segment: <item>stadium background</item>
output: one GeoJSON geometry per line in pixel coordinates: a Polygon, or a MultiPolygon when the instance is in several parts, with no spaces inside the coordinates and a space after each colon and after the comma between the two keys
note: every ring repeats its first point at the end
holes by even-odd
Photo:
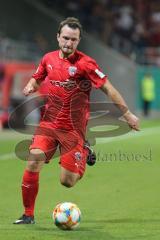
{"type": "MultiPolygon", "coordinates": [[[[159,118],[160,114],[160,33],[160,2],[156,0],[151,1],[139,0],[101,0],[97,1],[85,0],[33,0],[19,0],[11,1],[7,0],[0,3],[0,122],[1,128],[0,135],[1,195],[0,202],[2,215],[0,220],[1,236],[5,239],[41,239],[45,233],[46,239],[82,239],[96,238],[105,239],[141,239],[158,240],[160,235],[159,228],[159,179],[159,149],[158,145],[160,130],[159,118]],[[85,180],[72,190],[65,190],[60,185],[56,186],[58,181],[58,164],[53,167],[47,167],[42,174],[42,189],[45,190],[46,198],[44,199],[44,192],[41,190],[38,202],[37,213],[39,220],[39,225],[33,229],[24,227],[17,230],[10,224],[21,212],[21,206],[19,189],[22,173],[25,163],[17,159],[14,152],[18,142],[29,136],[8,129],[7,121],[10,113],[17,106],[25,100],[21,91],[32,72],[36,69],[39,60],[44,53],[57,48],[56,33],[59,21],[68,16],[74,16],[80,18],[85,30],[80,46],[80,50],[95,58],[105,73],[107,73],[113,84],[122,94],[130,107],[141,119],[141,132],[136,134],[130,133],[117,137],[110,137],[99,139],[94,147],[98,154],[99,160],[96,167],[92,169],[87,169],[85,180]],[[77,202],[84,214],[84,218],[80,230],[70,234],[61,233],[52,226],[49,213],[58,201],[64,201],[71,200],[77,202]],[[141,82],[145,72],[150,72],[155,79],[156,95],[149,117],[145,118],[143,114],[141,94],[141,82]],[[137,153],[139,160],[135,159],[137,153]],[[120,160],[122,154],[124,160],[120,160]],[[97,191],[96,195],[93,183],[97,191]]],[[[99,92],[93,90],[91,100],[96,102],[107,101],[104,95],[99,92]]],[[[21,128],[26,109],[24,109],[15,116],[16,128],[21,128]]],[[[35,112],[28,121],[37,121],[38,112],[35,112]]],[[[105,126],[102,130],[109,131],[110,127],[105,126]]]]}

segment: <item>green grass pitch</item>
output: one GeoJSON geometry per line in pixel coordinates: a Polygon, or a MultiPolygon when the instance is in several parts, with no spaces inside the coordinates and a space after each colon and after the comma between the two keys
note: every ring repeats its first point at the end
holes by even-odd
{"type": "Polygon", "coordinates": [[[13,225],[12,222],[22,214],[21,192],[20,191],[21,179],[25,163],[14,156],[14,148],[23,136],[14,132],[0,132],[0,239],[9,240],[90,240],[160,240],[160,139],[160,124],[158,120],[156,121],[146,121],[142,122],[142,130],[137,133],[131,133],[118,137],[104,139],[98,142],[94,148],[99,155],[97,163],[94,167],[87,167],[84,178],[73,188],[67,189],[60,185],[59,180],[59,168],[57,158],[45,166],[41,173],[40,182],[40,189],[37,201],[35,213],[36,225],[13,225]],[[52,211],[56,204],[65,201],[71,201],[75,203],[80,207],[82,214],[82,220],[79,227],[73,231],[63,231],[58,229],[52,222],[52,211]]]}

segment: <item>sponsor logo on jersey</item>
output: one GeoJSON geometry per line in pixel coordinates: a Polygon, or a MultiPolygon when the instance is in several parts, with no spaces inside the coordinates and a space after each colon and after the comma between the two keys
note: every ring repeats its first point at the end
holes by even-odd
{"type": "Polygon", "coordinates": [[[70,66],[68,69],[69,74],[70,76],[74,76],[75,75],[77,71],[77,67],[73,66],[70,66]]]}
{"type": "Polygon", "coordinates": [[[50,80],[50,82],[51,84],[56,86],[59,87],[63,87],[70,90],[76,87],[76,81],[67,79],[66,80],[62,82],[60,81],[50,80]]]}
{"type": "Polygon", "coordinates": [[[104,78],[105,76],[105,74],[100,71],[101,70],[95,69],[95,73],[101,78],[104,78]]]}
{"type": "Polygon", "coordinates": [[[80,160],[82,159],[82,156],[80,152],[75,152],[75,159],[79,161],[80,160]]]}

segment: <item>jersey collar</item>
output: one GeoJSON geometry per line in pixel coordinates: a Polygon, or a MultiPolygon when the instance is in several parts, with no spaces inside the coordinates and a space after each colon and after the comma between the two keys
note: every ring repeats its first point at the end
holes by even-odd
{"type": "MultiPolygon", "coordinates": [[[[71,55],[67,58],[63,60],[66,60],[73,64],[74,63],[75,63],[79,56],[77,49],[74,53],[74,54],[71,55]]],[[[60,58],[60,49],[58,53],[59,54],[59,58],[62,59],[64,58],[60,58]]]]}

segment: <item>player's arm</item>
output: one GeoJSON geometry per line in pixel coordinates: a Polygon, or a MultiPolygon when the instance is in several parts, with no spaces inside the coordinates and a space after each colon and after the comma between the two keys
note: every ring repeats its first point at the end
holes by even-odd
{"type": "Polygon", "coordinates": [[[38,83],[36,79],[32,77],[27,84],[24,89],[23,92],[24,95],[27,96],[35,92],[39,89],[40,83],[38,83]]]}
{"type": "Polygon", "coordinates": [[[27,96],[35,92],[39,89],[41,82],[44,81],[44,80],[47,75],[46,65],[46,61],[47,55],[45,55],[40,62],[38,67],[36,71],[32,76],[32,77],[27,84],[24,89],[23,92],[24,95],[27,96]]]}
{"type": "Polygon", "coordinates": [[[108,79],[101,87],[100,89],[106,94],[121,111],[123,115],[123,116],[127,122],[129,126],[133,129],[138,131],[139,129],[139,120],[129,109],[125,101],[121,95],[113,86],[109,81],[108,79]]]}

